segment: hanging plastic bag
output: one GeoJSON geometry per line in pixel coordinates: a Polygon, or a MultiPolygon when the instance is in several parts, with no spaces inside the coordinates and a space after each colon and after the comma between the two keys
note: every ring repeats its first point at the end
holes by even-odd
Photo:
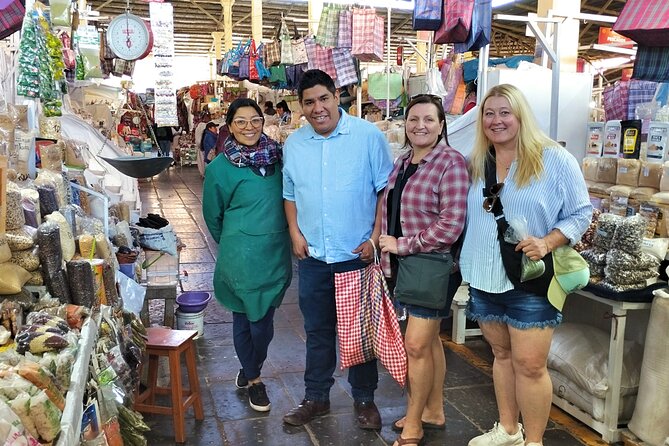
{"type": "MultiPolygon", "coordinates": [[[[504,236],[505,241],[516,244],[525,239],[530,237],[527,220],[523,216],[519,217],[513,217],[508,219],[509,227],[504,236]]],[[[543,275],[545,271],[545,263],[541,260],[535,261],[524,255],[521,261],[521,272],[520,281],[525,282],[539,277],[543,275]]]]}
{"type": "Polygon", "coordinates": [[[444,97],[449,93],[446,89],[442,80],[441,74],[438,68],[434,67],[428,70],[426,74],[426,81],[425,85],[427,89],[426,93],[442,97],[444,97]]]}
{"type": "Polygon", "coordinates": [[[128,277],[119,271],[116,271],[116,281],[119,286],[120,293],[123,304],[123,308],[137,315],[139,315],[142,309],[147,289],[128,277]]]}

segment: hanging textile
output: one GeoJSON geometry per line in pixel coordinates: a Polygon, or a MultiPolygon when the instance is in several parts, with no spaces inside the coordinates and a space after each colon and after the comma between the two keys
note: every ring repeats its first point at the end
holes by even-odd
{"type": "Polygon", "coordinates": [[[443,10],[443,19],[440,27],[435,31],[434,38],[434,43],[440,44],[451,43],[463,43],[467,41],[470,31],[475,0],[445,0],[443,10]]]}
{"type": "Polygon", "coordinates": [[[299,38],[291,41],[291,48],[293,60],[293,64],[302,64],[308,62],[308,58],[304,41],[304,38],[299,38]]]}
{"type": "MultiPolygon", "coordinates": [[[[660,82],[669,82],[669,47],[652,47],[643,45],[639,45],[637,49],[636,58],[634,64],[633,73],[632,77],[635,79],[660,82]]],[[[666,44],[669,45],[669,39],[666,44]]]]}
{"type": "Polygon", "coordinates": [[[384,42],[385,36],[384,21],[383,17],[377,16],[374,8],[356,8],[352,10],[353,17],[352,54],[362,62],[382,62],[384,53],[384,42]]]}
{"type": "Polygon", "coordinates": [[[336,69],[334,64],[333,53],[333,49],[316,44],[316,66],[320,69],[328,74],[333,80],[337,80],[337,74],[336,69]]]}
{"type": "Polygon", "coordinates": [[[461,53],[478,50],[486,45],[490,43],[491,35],[492,7],[492,0],[475,0],[470,31],[469,35],[464,43],[456,43],[454,49],[456,53],[461,53]]]}
{"type": "Polygon", "coordinates": [[[171,3],[161,3],[151,2],[149,6],[151,26],[154,42],[153,48],[156,82],[154,112],[155,123],[159,126],[178,126],[176,95],[176,89],[173,83],[174,52],[173,17],[173,7],[171,3]]]}
{"type": "Polygon", "coordinates": [[[415,0],[413,13],[412,24],[413,30],[426,30],[431,31],[436,30],[440,27],[442,20],[442,14],[443,0],[415,0]]]}
{"type": "Polygon", "coordinates": [[[605,117],[607,121],[612,120],[623,120],[627,119],[629,92],[629,81],[618,81],[612,86],[606,87],[603,92],[603,102],[605,113],[605,117]]]}
{"type": "Polygon", "coordinates": [[[313,37],[308,37],[304,39],[305,49],[307,54],[308,60],[308,70],[319,68],[316,63],[317,59],[316,46],[317,45],[313,37]]]}
{"type": "Polygon", "coordinates": [[[278,37],[280,32],[280,24],[275,33],[272,41],[268,43],[264,44],[264,53],[262,54],[264,65],[267,67],[271,67],[280,64],[281,60],[281,42],[278,37]]]}
{"type": "Polygon", "coordinates": [[[393,100],[399,97],[403,91],[403,83],[402,74],[395,72],[391,72],[389,73],[383,72],[369,74],[368,79],[368,95],[377,100],[389,99],[393,100]]]}
{"type": "Polygon", "coordinates": [[[352,45],[352,14],[351,10],[347,8],[340,11],[339,15],[338,34],[337,47],[351,49],[352,45]]]}
{"type": "Polygon", "coordinates": [[[294,63],[293,56],[291,40],[292,42],[292,36],[285,19],[282,17],[280,28],[280,36],[281,46],[280,44],[281,51],[280,60],[281,64],[290,65],[294,63]]]}
{"type": "Polygon", "coordinates": [[[4,39],[20,29],[22,24],[25,13],[25,8],[20,0],[0,1],[0,40],[4,39]]]}
{"type": "Polygon", "coordinates": [[[333,5],[328,5],[323,8],[316,37],[316,42],[325,47],[336,47],[338,40],[339,18],[340,10],[339,6],[333,5]]]}
{"type": "Polygon", "coordinates": [[[336,80],[337,87],[341,87],[358,83],[358,76],[354,60],[349,49],[345,48],[333,48],[332,51],[333,60],[335,67],[337,77],[336,80]]]}
{"type": "Polygon", "coordinates": [[[617,20],[613,26],[613,30],[623,35],[632,39],[641,45],[652,47],[662,46],[666,47],[669,46],[669,3],[665,0],[627,0],[617,20]]]}

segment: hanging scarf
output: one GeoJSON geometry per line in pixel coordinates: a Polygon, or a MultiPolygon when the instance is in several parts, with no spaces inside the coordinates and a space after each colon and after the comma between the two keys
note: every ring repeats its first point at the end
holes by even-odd
{"type": "Polygon", "coordinates": [[[281,161],[282,155],[282,151],[281,144],[269,138],[264,134],[262,134],[256,146],[250,147],[241,144],[231,135],[225,140],[223,153],[231,163],[239,167],[254,167],[259,168],[274,164],[281,161]]]}

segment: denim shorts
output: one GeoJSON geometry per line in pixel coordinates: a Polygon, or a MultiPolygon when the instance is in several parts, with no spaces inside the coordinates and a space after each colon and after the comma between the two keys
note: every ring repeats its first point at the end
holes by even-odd
{"type": "Polygon", "coordinates": [[[433,309],[411,304],[401,304],[406,308],[407,314],[416,318],[433,320],[447,318],[450,313],[450,306],[446,307],[442,309],[433,309]]]}
{"type": "Polygon", "coordinates": [[[547,297],[516,289],[501,293],[490,293],[470,287],[470,297],[466,311],[467,317],[472,320],[480,322],[487,322],[491,321],[503,323],[518,329],[553,327],[557,326],[562,320],[562,313],[551,305],[547,297]]]}

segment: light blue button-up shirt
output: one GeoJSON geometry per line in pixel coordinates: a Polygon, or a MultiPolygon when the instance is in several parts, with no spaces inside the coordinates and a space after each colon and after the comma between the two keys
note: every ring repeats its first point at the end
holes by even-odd
{"type": "Polygon", "coordinates": [[[284,146],[283,198],[296,203],[298,226],[308,245],[310,256],[325,263],[335,263],[355,259],[358,255],[351,252],[371,236],[374,224],[377,199],[377,193],[385,187],[393,165],[388,144],[383,134],[373,124],[356,117],[350,116],[340,108],[341,117],[334,131],[327,138],[317,134],[310,125],[301,128],[289,136],[284,146]]]}
{"type": "MultiPolygon", "coordinates": [[[[592,208],[584,179],[577,161],[567,150],[560,148],[546,148],[543,155],[544,169],[540,179],[533,179],[530,184],[522,188],[518,188],[513,179],[517,167],[516,160],[512,164],[500,196],[507,221],[515,217],[526,217],[530,236],[543,237],[554,229],[559,229],[572,245],[579,241],[591,222],[592,208]]],[[[497,234],[497,226],[493,214],[485,212],[482,206],[484,181],[480,180],[470,186],[467,202],[467,220],[466,233],[460,259],[460,266],[464,280],[477,289],[492,293],[501,293],[513,289],[503,266],[497,234]]]]}

